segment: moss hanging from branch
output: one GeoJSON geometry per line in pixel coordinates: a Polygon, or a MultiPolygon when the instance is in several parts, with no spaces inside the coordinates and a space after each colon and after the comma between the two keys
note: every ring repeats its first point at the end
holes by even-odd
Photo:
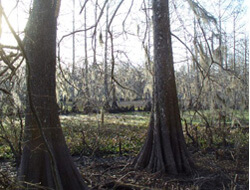
{"type": "Polygon", "coordinates": [[[217,22],[214,16],[212,15],[207,11],[206,10],[206,9],[201,6],[198,2],[194,2],[193,0],[187,0],[188,4],[189,2],[190,7],[194,13],[197,17],[199,19],[201,19],[206,23],[214,22],[212,23],[217,24],[217,22]]]}

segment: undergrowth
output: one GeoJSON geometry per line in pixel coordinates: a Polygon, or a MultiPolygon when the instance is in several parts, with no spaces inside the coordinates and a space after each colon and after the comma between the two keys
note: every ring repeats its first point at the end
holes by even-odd
{"type": "MultiPolygon", "coordinates": [[[[193,176],[177,178],[172,176],[167,176],[160,178],[154,175],[143,172],[136,171],[128,165],[132,159],[136,156],[143,144],[146,136],[149,122],[150,113],[146,112],[129,112],[131,113],[113,114],[105,113],[103,118],[101,114],[79,115],[64,115],[60,116],[62,128],[65,136],[66,142],[72,155],[78,160],[76,163],[81,171],[86,182],[92,189],[109,189],[119,185],[121,188],[140,189],[167,189],[171,187],[177,188],[202,189],[245,189],[248,185],[248,145],[249,141],[248,120],[247,114],[240,114],[236,113],[237,118],[235,121],[227,120],[223,123],[222,121],[209,119],[209,123],[206,123],[197,116],[193,117],[193,113],[189,112],[182,114],[183,129],[187,144],[197,167],[200,171],[193,176]]],[[[5,166],[3,161],[10,160],[14,157],[8,145],[0,138],[0,158],[5,166]]],[[[0,167],[0,172],[5,175],[6,171],[0,167]]],[[[8,184],[8,178],[4,178],[4,183],[8,184]]],[[[205,110],[204,115],[210,117],[207,115],[205,110]]]]}

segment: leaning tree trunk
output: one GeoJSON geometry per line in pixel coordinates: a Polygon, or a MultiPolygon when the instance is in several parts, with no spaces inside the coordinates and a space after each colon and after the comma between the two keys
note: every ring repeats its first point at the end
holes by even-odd
{"type": "Polygon", "coordinates": [[[58,107],[56,101],[56,83],[55,79],[56,63],[56,30],[57,24],[56,7],[57,1],[45,0],[34,0],[33,7],[26,30],[26,35],[24,45],[27,58],[29,78],[28,79],[28,94],[31,95],[27,102],[26,116],[25,133],[25,138],[19,174],[19,180],[24,183],[26,188],[29,189],[32,187],[28,183],[39,184],[54,189],[71,189],[73,190],[86,189],[81,176],[74,164],[66,144],[60,123],[58,112],[58,107]],[[34,107],[41,123],[39,125],[34,113],[34,107]],[[39,127],[42,127],[43,135],[39,129],[39,127]]]}
{"type": "Polygon", "coordinates": [[[134,162],[136,167],[141,169],[146,168],[152,172],[169,173],[174,174],[192,172],[193,164],[186,146],[183,134],[179,112],[178,103],[174,73],[170,29],[168,0],[159,0],[157,1],[153,1],[153,8],[154,38],[154,81],[153,104],[153,108],[147,137],[144,145],[134,162]]]}

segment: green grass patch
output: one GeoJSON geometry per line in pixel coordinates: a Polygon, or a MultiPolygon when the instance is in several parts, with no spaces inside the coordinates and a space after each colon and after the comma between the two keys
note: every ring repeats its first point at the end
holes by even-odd
{"type": "MultiPolygon", "coordinates": [[[[141,148],[144,142],[149,124],[150,114],[149,112],[129,112],[127,113],[111,114],[105,113],[103,126],[101,122],[101,114],[96,114],[84,115],[80,114],[74,115],[60,116],[61,123],[67,144],[70,150],[72,155],[98,156],[123,155],[129,155],[133,156],[137,154],[141,148]]],[[[203,111],[203,113],[208,119],[211,126],[213,147],[216,148],[222,146],[224,138],[225,137],[228,144],[236,148],[239,147],[247,147],[249,142],[248,123],[248,111],[241,112],[237,111],[228,112],[225,129],[219,126],[218,117],[210,111],[203,111]]],[[[189,111],[182,113],[182,118],[186,119],[189,132],[199,144],[199,148],[204,149],[209,147],[210,138],[203,119],[192,111],[189,111]]],[[[16,130],[17,135],[18,133],[18,122],[14,125],[8,122],[4,123],[5,132],[8,136],[8,139],[12,142],[14,147],[18,146],[18,141],[13,130],[13,126],[16,130]]],[[[8,159],[13,157],[11,150],[6,142],[0,137],[0,159],[8,159]]],[[[182,120],[185,135],[187,143],[192,143],[192,141],[186,134],[184,120],[182,120]]]]}
{"type": "Polygon", "coordinates": [[[104,114],[104,122],[102,126],[101,121],[101,114],[82,115],[66,116],[61,116],[61,121],[66,140],[72,154],[80,154],[88,156],[94,155],[99,156],[115,155],[119,154],[126,155],[136,154],[140,149],[143,143],[146,134],[149,121],[149,113],[137,112],[131,112],[133,113],[111,114],[104,114]]]}

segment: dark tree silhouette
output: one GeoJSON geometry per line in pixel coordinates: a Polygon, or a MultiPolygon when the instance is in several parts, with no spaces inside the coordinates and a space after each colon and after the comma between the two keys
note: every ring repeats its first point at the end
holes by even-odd
{"type": "Polygon", "coordinates": [[[56,101],[56,93],[55,89],[56,85],[55,77],[56,65],[56,38],[57,16],[57,5],[60,1],[42,0],[34,0],[33,6],[27,26],[24,44],[28,67],[28,93],[26,114],[25,135],[25,139],[19,174],[19,180],[29,183],[24,183],[27,188],[31,188],[30,183],[36,183],[54,189],[71,189],[73,190],[86,189],[81,176],[74,164],[66,144],[60,123],[58,112],[58,107],[56,101]]]}
{"type": "Polygon", "coordinates": [[[154,35],[154,80],[153,103],[153,108],[147,136],[145,143],[140,152],[134,161],[135,167],[142,169],[145,168],[153,172],[169,173],[174,174],[191,172],[194,166],[186,145],[183,134],[180,117],[176,88],[174,72],[172,51],[170,25],[168,0],[158,0],[153,2],[153,13],[154,35]]]}

